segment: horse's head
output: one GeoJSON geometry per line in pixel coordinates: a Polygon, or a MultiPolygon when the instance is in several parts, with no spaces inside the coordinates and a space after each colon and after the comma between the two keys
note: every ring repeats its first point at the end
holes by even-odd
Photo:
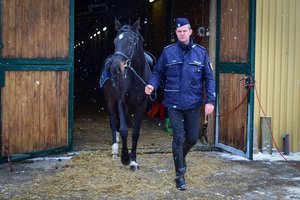
{"type": "Polygon", "coordinates": [[[115,52],[114,50],[113,61],[111,67],[111,71],[113,75],[124,73],[126,66],[130,65],[136,58],[138,54],[142,52],[143,54],[143,38],[139,32],[140,26],[140,21],[139,19],[132,25],[123,25],[117,20],[115,20],[115,29],[117,30],[117,34],[114,40],[115,52]]]}

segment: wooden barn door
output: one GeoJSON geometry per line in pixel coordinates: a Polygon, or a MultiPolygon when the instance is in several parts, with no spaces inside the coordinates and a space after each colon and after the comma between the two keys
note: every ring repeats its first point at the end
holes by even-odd
{"type": "Polygon", "coordinates": [[[74,0],[1,0],[1,39],[0,77],[1,89],[1,135],[0,140],[2,161],[6,157],[8,152],[13,160],[21,159],[48,154],[71,149],[72,135],[73,63],[73,54],[74,0]]]}
{"type": "Polygon", "coordinates": [[[253,88],[248,89],[244,84],[243,77],[250,75],[253,79],[254,71],[254,17],[255,0],[219,0],[217,14],[217,41],[216,72],[217,94],[216,119],[216,134],[215,145],[226,150],[246,157],[252,160],[253,142],[253,88]]]}

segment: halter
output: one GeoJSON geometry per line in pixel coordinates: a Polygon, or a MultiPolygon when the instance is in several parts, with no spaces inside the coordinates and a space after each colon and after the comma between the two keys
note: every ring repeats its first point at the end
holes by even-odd
{"type": "Polygon", "coordinates": [[[135,52],[134,50],[138,48],[137,47],[139,40],[139,35],[135,32],[125,27],[123,28],[121,28],[120,31],[124,32],[128,32],[132,33],[135,37],[134,38],[133,48],[132,48],[130,56],[127,56],[125,53],[118,51],[115,52],[114,55],[120,55],[126,59],[124,67],[127,68],[129,68],[142,82],[146,87],[147,84],[138,74],[135,69],[131,67],[131,61],[133,56],[135,52]]]}
{"type": "Polygon", "coordinates": [[[134,39],[133,48],[132,48],[130,56],[127,56],[125,53],[118,51],[115,52],[114,55],[120,55],[126,59],[126,63],[129,63],[127,62],[131,63],[131,60],[135,52],[134,49],[137,48],[137,45],[139,41],[139,35],[135,32],[131,30],[126,27],[122,27],[124,28],[121,28],[119,32],[123,33],[124,32],[128,32],[134,35],[134,39]]]}
{"type": "MultiPolygon", "coordinates": [[[[130,56],[128,56],[124,53],[120,51],[117,51],[113,54],[115,55],[119,55],[125,58],[126,59],[124,67],[127,68],[129,68],[140,81],[146,86],[147,84],[142,78],[136,71],[135,69],[131,67],[131,61],[133,56],[135,52],[134,50],[137,49],[137,46],[140,39],[139,36],[139,34],[131,30],[126,27],[123,27],[119,30],[123,33],[124,32],[128,32],[132,33],[135,37],[134,36],[134,41],[133,48],[132,48],[130,56]]],[[[152,102],[153,101],[156,99],[156,91],[153,98],[150,94],[149,97],[152,102]]],[[[143,38],[142,39],[143,41],[143,38]]]]}

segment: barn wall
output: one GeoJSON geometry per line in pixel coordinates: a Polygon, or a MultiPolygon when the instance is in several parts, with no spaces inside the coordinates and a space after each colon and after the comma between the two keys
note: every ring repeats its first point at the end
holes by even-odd
{"type": "Polygon", "coordinates": [[[67,72],[54,71],[50,72],[34,72],[30,71],[26,72],[14,71],[7,71],[5,74],[5,79],[6,87],[2,87],[2,145],[9,148],[11,154],[24,153],[46,150],[68,145],[68,89],[68,81],[69,77],[67,72]]]}
{"type": "Polygon", "coordinates": [[[220,36],[220,62],[230,62],[230,63],[234,62],[247,63],[248,59],[248,43],[249,23],[248,25],[249,17],[248,11],[249,9],[249,0],[226,0],[221,2],[221,11],[222,15],[221,19],[220,36]]]}
{"type": "MultiPolygon", "coordinates": [[[[255,72],[258,94],[261,100],[261,103],[265,111],[266,115],[272,117],[272,127],[275,140],[280,149],[282,149],[282,136],[285,132],[290,134],[290,150],[296,152],[300,152],[300,25],[299,21],[300,15],[300,0],[257,0],[256,15],[256,29],[255,72]]],[[[257,100],[255,100],[255,125],[258,130],[258,144],[260,144],[260,117],[264,116],[260,110],[257,100]]]]}
{"type": "Polygon", "coordinates": [[[69,0],[49,0],[45,1],[35,0],[2,0],[2,39],[3,43],[2,56],[4,58],[68,58],[69,42],[69,0]]]}
{"type": "Polygon", "coordinates": [[[2,149],[8,149],[13,161],[15,160],[54,153],[71,149],[72,142],[73,92],[73,63],[74,43],[73,39],[74,17],[74,0],[50,0],[46,1],[34,0],[1,0],[1,42],[0,64],[1,104],[0,163],[5,161],[4,157],[5,153],[2,149]]]}
{"type": "Polygon", "coordinates": [[[225,144],[232,146],[243,151],[247,151],[246,150],[247,112],[248,112],[247,105],[247,101],[243,101],[247,92],[244,86],[244,83],[240,81],[241,76],[246,76],[242,74],[220,73],[219,82],[219,114],[219,142],[225,144]],[[234,110],[235,107],[241,103],[241,105],[238,109],[234,110]]]}

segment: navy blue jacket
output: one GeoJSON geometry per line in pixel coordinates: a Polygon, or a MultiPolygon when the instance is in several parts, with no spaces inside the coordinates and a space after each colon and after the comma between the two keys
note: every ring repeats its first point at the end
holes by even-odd
{"type": "Polygon", "coordinates": [[[189,45],[185,46],[180,42],[175,43],[165,47],[154,67],[154,70],[150,78],[149,83],[151,85],[156,89],[160,84],[164,89],[164,98],[163,102],[166,107],[180,109],[189,109],[201,104],[204,102],[214,104],[215,100],[215,83],[210,61],[207,51],[201,46],[191,41],[189,45]],[[206,99],[203,102],[203,82],[205,82],[206,99]]]}

